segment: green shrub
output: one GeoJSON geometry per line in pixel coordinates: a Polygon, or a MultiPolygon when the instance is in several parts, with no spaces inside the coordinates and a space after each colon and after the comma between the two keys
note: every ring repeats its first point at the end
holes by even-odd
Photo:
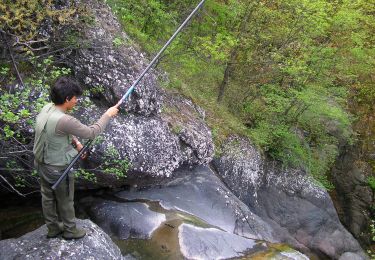
{"type": "Polygon", "coordinates": [[[368,177],[367,181],[369,186],[370,186],[373,191],[375,192],[375,177],[373,176],[369,176],[371,177],[368,177]]]}

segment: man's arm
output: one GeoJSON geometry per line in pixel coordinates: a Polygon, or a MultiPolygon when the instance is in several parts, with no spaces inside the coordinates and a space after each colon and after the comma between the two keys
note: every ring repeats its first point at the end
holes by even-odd
{"type": "Polygon", "coordinates": [[[109,122],[110,118],[108,115],[104,114],[97,122],[92,125],[88,126],[83,124],[77,119],[69,115],[63,116],[58,122],[56,126],[55,133],[62,135],[71,134],[78,137],[88,139],[93,139],[97,136],[104,131],[109,122]]]}
{"type": "Polygon", "coordinates": [[[95,124],[88,126],[84,125],[77,119],[72,116],[68,115],[63,116],[58,122],[56,126],[55,133],[63,135],[70,134],[82,138],[89,139],[93,139],[101,133],[102,133],[108,124],[111,117],[114,117],[118,112],[117,105],[108,109],[95,124]]]}

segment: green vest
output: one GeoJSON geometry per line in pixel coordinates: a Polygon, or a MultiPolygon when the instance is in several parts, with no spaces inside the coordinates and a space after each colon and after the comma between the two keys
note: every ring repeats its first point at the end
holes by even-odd
{"type": "Polygon", "coordinates": [[[33,150],[34,155],[36,160],[39,162],[55,166],[65,166],[69,164],[73,158],[78,153],[71,144],[72,140],[72,135],[57,135],[55,132],[56,126],[58,122],[65,114],[57,108],[54,104],[50,103],[43,107],[36,120],[35,131],[35,138],[33,150]]]}

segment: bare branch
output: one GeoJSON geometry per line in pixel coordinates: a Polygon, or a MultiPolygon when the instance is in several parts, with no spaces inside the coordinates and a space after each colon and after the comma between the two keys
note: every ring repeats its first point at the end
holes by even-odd
{"type": "Polygon", "coordinates": [[[14,169],[6,168],[0,168],[0,171],[4,171],[13,172],[11,171],[19,172],[32,171],[31,169],[19,168],[14,169]]]}
{"type": "Polygon", "coordinates": [[[6,38],[3,33],[1,33],[3,40],[5,43],[9,51],[12,61],[14,67],[16,71],[17,76],[22,86],[25,87],[23,81],[21,77],[15,61],[12,51],[6,38]]]}
{"type": "Polygon", "coordinates": [[[4,180],[3,181],[7,183],[11,189],[17,193],[19,195],[23,197],[24,197],[26,196],[13,187],[13,185],[12,185],[8,182],[6,178],[1,175],[0,174],[0,178],[4,180]]]}
{"type": "Polygon", "coordinates": [[[25,150],[20,150],[12,152],[8,152],[8,154],[20,154],[18,153],[24,154],[26,152],[31,152],[31,150],[27,150],[29,149],[25,150]]]}

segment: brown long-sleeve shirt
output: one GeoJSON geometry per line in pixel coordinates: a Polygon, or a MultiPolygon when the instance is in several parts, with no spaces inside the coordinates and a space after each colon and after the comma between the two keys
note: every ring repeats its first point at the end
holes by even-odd
{"type": "Polygon", "coordinates": [[[104,113],[97,122],[92,125],[88,126],[82,123],[77,119],[72,116],[68,115],[64,115],[58,122],[56,126],[55,133],[59,135],[65,135],[70,134],[74,136],[86,139],[93,139],[97,136],[104,131],[110,120],[109,116],[104,113]]]}

